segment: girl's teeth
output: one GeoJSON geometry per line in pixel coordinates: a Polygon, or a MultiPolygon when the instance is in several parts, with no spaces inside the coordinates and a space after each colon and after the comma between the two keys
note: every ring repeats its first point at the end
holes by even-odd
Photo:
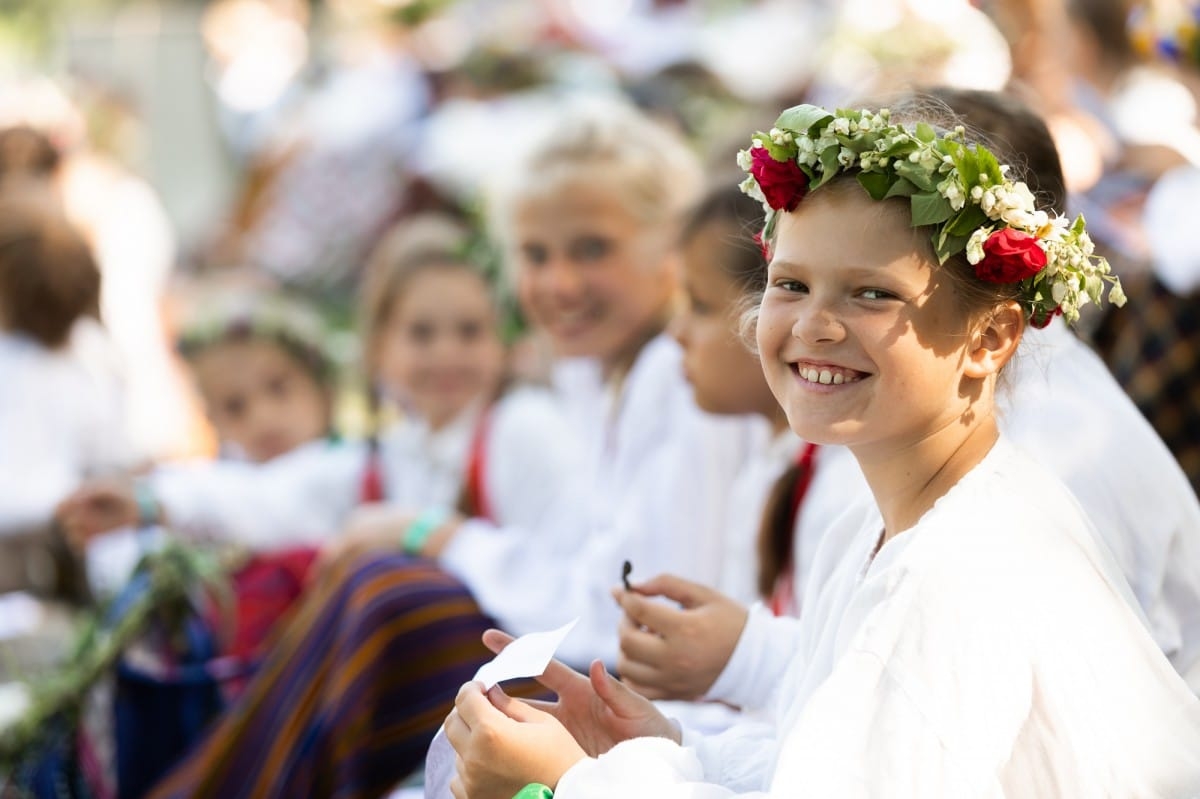
{"type": "Polygon", "coordinates": [[[829,370],[819,370],[815,368],[810,368],[802,367],[797,370],[801,378],[809,382],[827,385],[841,385],[850,382],[855,382],[858,378],[854,376],[848,376],[841,372],[833,372],[829,370]]]}

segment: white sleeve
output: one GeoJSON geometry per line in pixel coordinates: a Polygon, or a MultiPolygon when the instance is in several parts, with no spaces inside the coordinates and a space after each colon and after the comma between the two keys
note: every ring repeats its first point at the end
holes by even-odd
{"type": "Polygon", "coordinates": [[[268,549],[298,544],[314,544],[336,535],[357,501],[357,488],[365,458],[362,447],[315,442],[264,464],[223,461],[170,465],[159,468],[147,478],[164,511],[170,529],[184,535],[212,537],[241,543],[255,548],[268,549]]]}
{"type": "Polygon", "coordinates": [[[759,602],[751,607],[744,627],[729,661],[709,691],[707,698],[725,702],[748,711],[766,710],[788,672],[792,657],[799,650],[801,620],[790,617],[776,617],[759,602]]]}
{"type": "Polygon", "coordinates": [[[620,743],[598,758],[587,758],[577,763],[562,776],[554,790],[555,799],[610,799],[614,796],[653,796],[657,799],[723,799],[736,796],[753,797],[765,796],[761,792],[737,793],[735,789],[712,782],[707,778],[705,766],[696,750],[662,738],[640,738],[620,743]]]}

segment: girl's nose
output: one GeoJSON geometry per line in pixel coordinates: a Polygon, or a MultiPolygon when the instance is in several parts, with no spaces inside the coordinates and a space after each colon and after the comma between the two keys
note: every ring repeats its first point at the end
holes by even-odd
{"type": "Polygon", "coordinates": [[[826,344],[837,343],[845,338],[845,329],[837,314],[826,304],[811,298],[809,300],[796,304],[797,314],[792,327],[792,336],[808,344],[826,344]]]}
{"type": "Polygon", "coordinates": [[[545,288],[555,296],[565,298],[574,298],[582,293],[584,282],[580,270],[564,258],[555,258],[545,265],[542,276],[545,288]]]}

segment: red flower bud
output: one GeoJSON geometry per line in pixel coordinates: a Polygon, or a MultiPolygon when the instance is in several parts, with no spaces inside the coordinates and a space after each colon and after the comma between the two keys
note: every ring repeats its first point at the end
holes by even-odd
{"type": "Polygon", "coordinates": [[[776,161],[770,154],[766,147],[756,147],[751,150],[752,162],[750,171],[760,187],[769,206],[776,210],[794,211],[807,192],[809,180],[794,160],[776,161]]]}

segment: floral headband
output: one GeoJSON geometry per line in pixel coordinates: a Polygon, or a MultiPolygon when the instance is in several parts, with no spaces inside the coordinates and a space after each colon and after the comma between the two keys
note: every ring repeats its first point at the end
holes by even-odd
{"type": "Polygon", "coordinates": [[[264,340],[276,343],[305,367],[322,387],[335,376],[337,360],[328,345],[329,332],[320,316],[308,307],[277,297],[246,296],[220,297],[187,323],[177,339],[177,350],[187,360],[194,359],[211,346],[234,341],[264,340]]]}
{"type": "Polygon", "coordinates": [[[769,133],[755,133],[751,148],[738,153],[738,165],[750,174],[740,188],[763,204],[767,219],[759,243],[772,237],[780,211],[793,211],[808,193],[830,181],[839,172],[853,173],[873,200],[902,197],[910,199],[912,226],[932,226],[934,249],[941,263],[963,251],[980,281],[1022,284],[1022,302],[1031,325],[1042,328],[1060,313],[1069,323],[1078,320],[1080,307],[1088,302],[1101,303],[1108,282],[1108,300],[1121,307],[1126,298],[1106,259],[1095,254],[1082,215],[1073,221],[1036,209],[1034,196],[1025,183],[1007,179],[1008,170],[984,146],[963,144],[963,127],[942,134],[926,123],[918,123],[913,130],[891,123],[888,108],[878,112],[847,110],[830,111],[809,104],[784,110],[769,133]]]}

